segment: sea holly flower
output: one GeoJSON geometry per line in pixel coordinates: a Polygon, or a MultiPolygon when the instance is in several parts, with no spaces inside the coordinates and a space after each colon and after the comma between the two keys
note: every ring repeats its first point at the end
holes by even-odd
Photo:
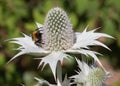
{"type": "Polygon", "coordinates": [[[105,80],[109,77],[109,73],[108,72],[103,70],[103,69],[99,67],[89,66],[84,62],[81,62],[81,61],[77,59],[78,66],[80,70],[76,72],[78,73],[77,74],[72,76],[72,77],[69,78],[73,78],[74,81],[73,84],[77,84],[77,86],[103,86],[103,83],[105,86],[104,80],[105,80]]]}
{"type": "Polygon", "coordinates": [[[43,58],[38,58],[42,60],[41,61],[39,65],[40,67],[43,63],[43,69],[48,63],[53,73],[54,77],[56,77],[56,69],[58,61],[62,62],[64,58],[72,57],[68,54],[72,53],[73,54],[84,54],[84,55],[93,57],[95,61],[97,61],[102,67],[102,65],[96,55],[97,54],[98,54],[97,52],[93,51],[90,50],[89,46],[94,46],[96,45],[104,47],[108,49],[110,49],[109,48],[98,40],[97,39],[101,37],[105,37],[112,38],[112,37],[108,35],[103,33],[99,33],[95,32],[97,30],[87,31],[87,26],[84,31],[80,33],[79,32],[75,32],[71,29],[73,28],[69,18],[64,10],[58,7],[54,7],[56,8],[52,8],[48,13],[45,19],[45,21],[43,25],[42,24],[36,23],[38,28],[38,30],[34,32],[32,37],[25,34],[24,35],[23,33],[24,37],[20,37],[11,39],[11,42],[20,45],[20,47],[16,49],[21,51],[13,57],[9,62],[21,55],[26,54],[33,54],[41,56],[43,58]]]}

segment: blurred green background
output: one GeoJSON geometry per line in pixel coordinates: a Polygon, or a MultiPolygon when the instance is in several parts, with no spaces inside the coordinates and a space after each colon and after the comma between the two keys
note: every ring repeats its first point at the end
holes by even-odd
{"type": "MultiPolygon", "coordinates": [[[[8,64],[6,64],[10,58],[12,58],[18,51],[11,50],[16,47],[17,47],[17,45],[11,44],[4,40],[8,39],[22,36],[21,33],[22,32],[28,35],[32,35],[30,34],[37,28],[35,23],[36,21],[42,24],[44,23],[44,20],[47,12],[52,8],[57,6],[63,8],[68,14],[72,22],[74,31],[83,31],[84,28],[88,25],[89,25],[89,30],[99,27],[101,27],[102,28],[98,29],[99,32],[103,32],[113,36],[116,39],[108,40],[107,40],[103,38],[99,39],[105,43],[105,44],[111,48],[112,52],[100,47],[98,47],[94,48],[105,56],[100,57],[103,58],[107,59],[111,64],[114,70],[115,71],[119,71],[120,67],[120,62],[119,58],[120,52],[120,0],[0,0],[0,86],[20,86],[20,84],[24,84],[27,86],[32,86],[38,81],[35,81],[33,77],[35,76],[40,78],[41,76],[49,81],[54,82],[53,76],[51,72],[49,72],[49,68],[47,66],[41,73],[40,69],[37,69],[37,64],[38,66],[39,61],[35,60],[33,60],[33,56],[35,59],[35,56],[25,55],[19,57],[19,58],[8,64]]],[[[63,71],[68,72],[69,75],[74,70],[70,70],[76,66],[73,64],[72,60],[69,62],[65,61],[71,66],[65,66],[63,67],[63,71]]],[[[111,86],[120,86],[120,83],[116,81],[111,84],[111,86]]],[[[120,78],[120,73],[119,76],[120,78]]]]}

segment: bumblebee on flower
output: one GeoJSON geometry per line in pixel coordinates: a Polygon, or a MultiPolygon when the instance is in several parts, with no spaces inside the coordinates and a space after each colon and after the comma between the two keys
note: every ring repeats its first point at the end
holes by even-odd
{"type": "Polygon", "coordinates": [[[69,18],[64,10],[58,7],[54,7],[56,8],[51,9],[46,16],[45,21],[43,25],[36,22],[36,24],[38,28],[37,30],[33,32],[32,37],[25,34],[22,34],[25,36],[20,38],[15,38],[11,39],[11,42],[14,43],[18,44],[21,46],[17,49],[21,51],[13,57],[9,62],[21,55],[26,54],[36,54],[43,57],[44,58],[38,58],[42,60],[41,61],[39,65],[39,66],[43,64],[43,69],[46,64],[49,64],[55,78],[56,78],[56,69],[58,61],[62,62],[64,59],[69,57],[74,58],[68,53],[77,54],[84,54],[84,55],[93,57],[94,61],[99,63],[100,67],[104,69],[104,68],[99,60],[96,55],[97,54],[98,54],[97,52],[90,50],[89,46],[93,46],[97,45],[109,49],[108,47],[96,39],[103,37],[114,38],[104,33],[100,33],[94,32],[97,30],[87,31],[87,26],[84,31],[80,33],[81,32],[75,32],[71,29],[73,28],[69,18]]]}

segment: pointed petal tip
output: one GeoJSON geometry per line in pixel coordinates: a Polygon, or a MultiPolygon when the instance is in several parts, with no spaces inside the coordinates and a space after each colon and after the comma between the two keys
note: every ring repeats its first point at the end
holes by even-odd
{"type": "MultiPolygon", "coordinates": [[[[100,28],[102,27],[97,27],[99,28],[96,28],[92,30],[90,30],[90,32],[94,32],[100,28]]],[[[84,30],[83,32],[87,32],[87,30],[89,26],[90,25],[87,25],[84,30]]]]}
{"type": "Polygon", "coordinates": [[[110,35],[102,33],[104,37],[111,38],[112,39],[116,39],[116,38],[110,35]]]}
{"type": "Polygon", "coordinates": [[[111,38],[115,40],[116,38],[112,36],[109,35],[109,38],[111,38]]]}
{"type": "Polygon", "coordinates": [[[39,81],[39,78],[35,77],[34,78],[35,80],[39,81]]]}
{"type": "MultiPolygon", "coordinates": [[[[37,68],[38,70],[40,68],[41,64],[41,62],[40,62],[37,68]]],[[[43,66],[42,69],[40,70],[43,70],[43,66]]]]}
{"type": "Polygon", "coordinates": [[[8,64],[14,60],[16,58],[12,58],[6,63],[8,64]]]}
{"type": "Polygon", "coordinates": [[[37,69],[41,68],[40,67],[40,65],[38,65],[37,69]]]}
{"type": "Polygon", "coordinates": [[[110,51],[113,51],[109,48],[106,48],[110,51]]]}
{"type": "Polygon", "coordinates": [[[3,41],[3,42],[7,42],[13,40],[11,38],[9,39],[3,41]]]}
{"type": "Polygon", "coordinates": [[[8,64],[16,58],[24,54],[23,52],[20,52],[17,54],[8,61],[7,64],[8,64]]]}
{"type": "Polygon", "coordinates": [[[86,29],[90,26],[88,24],[85,29],[86,29]]]}
{"type": "Polygon", "coordinates": [[[90,25],[87,25],[84,30],[83,32],[86,32],[89,26],[90,25]]]}
{"type": "Polygon", "coordinates": [[[6,64],[8,65],[12,60],[10,59],[6,64]]]}
{"type": "Polygon", "coordinates": [[[98,27],[94,29],[95,31],[101,28],[102,27],[98,27]]]}
{"type": "Polygon", "coordinates": [[[43,26],[43,25],[37,22],[35,22],[38,28],[44,27],[43,26]]]}
{"type": "Polygon", "coordinates": [[[24,36],[25,36],[27,35],[22,32],[19,32],[24,36]]]}

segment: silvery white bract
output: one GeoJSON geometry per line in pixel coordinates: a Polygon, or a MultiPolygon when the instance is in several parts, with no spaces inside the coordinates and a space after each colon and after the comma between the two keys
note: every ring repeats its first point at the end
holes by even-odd
{"type": "Polygon", "coordinates": [[[36,77],[34,78],[39,82],[34,86],[70,86],[70,80],[67,79],[67,77],[66,75],[62,83],[61,84],[58,78],[57,80],[57,84],[50,84],[48,81],[40,79],[36,77]]]}
{"type": "Polygon", "coordinates": [[[91,66],[93,67],[88,66],[85,62],[81,62],[80,60],[77,60],[78,66],[80,69],[77,73],[78,74],[71,77],[69,78],[72,78],[74,80],[73,84],[76,84],[78,86],[103,86],[104,82],[104,80],[108,78],[109,76],[108,77],[109,74],[106,70],[105,72],[102,68],[91,66]]]}
{"type": "Polygon", "coordinates": [[[40,46],[37,46],[31,36],[29,36],[24,34],[23,33],[24,37],[20,37],[11,39],[11,42],[20,45],[20,47],[15,50],[20,50],[20,52],[12,58],[9,62],[21,55],[26,54],[33,54],[38,55],[44,57],[42,58],[38,58],[42,60],[41,61],[39,65],[44,64],[43,67],[43,69],[46,64],[50,64],[49,65],[53,73],[54,77],[56,77],[56,69],[57,63],[58,61],[62,62],[64,58],[72,57],[68,54],[70,53],[75,54],[84,54],[84,55],[93,57],[95,61],[97,61],[100,65],[102,68],[102,65],[96,55],[97,54],[98,54],[97,52],[93,51],[90,50],[89,46],[94,46],[96,45],[104,47],[108,49],[110,49],[109,48],[98,40],[96,40],[100,38],[101,37],[105,37],[112,38],[112,37],[106,34],[102,33],[95,32],[96,29],[91,31],[87,31],[87,27],[88,28],[87,26],[84,31],[80,33],[79,32],[75,32],[72,30],[72,26],[70,21],[65,11],[64,11],[60,8],[56,7],[56,8],[51,9],[48,13],[45,19],[45,21],[43,25],[38,23],[36,23],[38,28],[40,28],[43,30],[42,37],[42,42],[45,43],[40,46]]]}

